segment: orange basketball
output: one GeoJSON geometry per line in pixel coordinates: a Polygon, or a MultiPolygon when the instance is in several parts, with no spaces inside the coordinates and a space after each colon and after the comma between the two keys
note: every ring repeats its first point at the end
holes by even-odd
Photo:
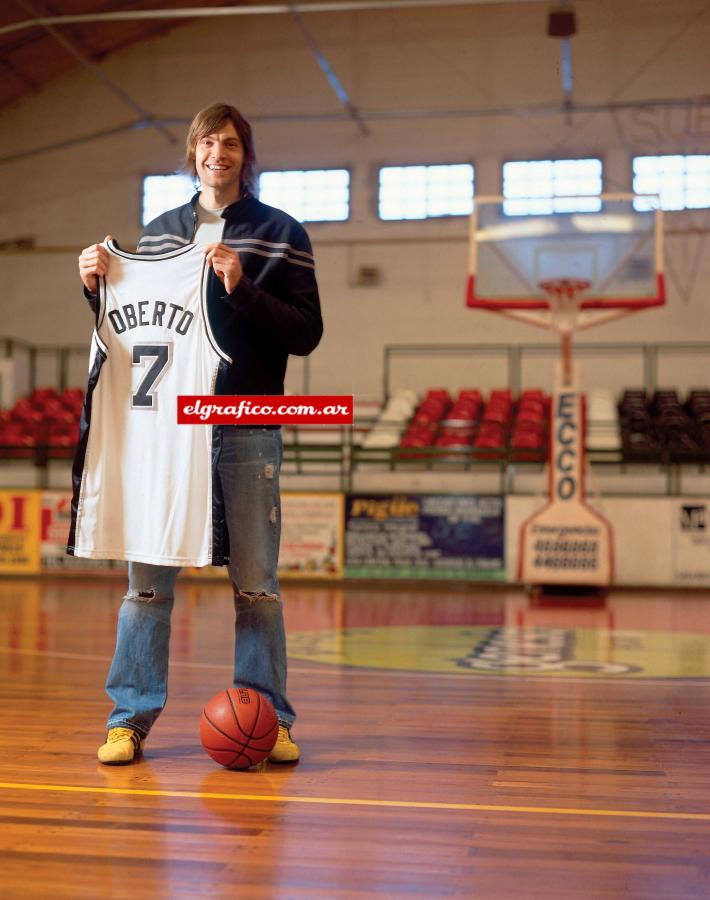
{"type": "Polygon", "coordinates": [[[205,706],[200,719],[200,739],[205,750],[216,762],[229,769],[245,769],[255,765],[267,757],[276,742],[278,731],[278,720],[273,705],[265,696],[250,688],[229,688],[213,696],[205,706]]]}

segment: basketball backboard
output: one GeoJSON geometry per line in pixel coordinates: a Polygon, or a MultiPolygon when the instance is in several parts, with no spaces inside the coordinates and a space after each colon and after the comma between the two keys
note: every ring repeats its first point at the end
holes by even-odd
{"type": "MultiPolygon", "coordinates": [[[[595,197],[566,197],[540,202],[540,212],[518,215],[514,201],[500,197],[476,197],[471,222],[470,268],[467,295],[467,306],[503,312],[550,310],[560,285],[574,286],[577,310],[634,310],[665,304],[662,213],[659,209],[636,209],[633,194],[603,194],[595,197]]],[[[648,198],[644,196],[642,205],[648,207],[648,198]]]]}

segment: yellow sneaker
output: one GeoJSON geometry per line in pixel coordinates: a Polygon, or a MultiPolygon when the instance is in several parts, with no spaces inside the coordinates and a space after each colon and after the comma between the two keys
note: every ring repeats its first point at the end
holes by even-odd
{"type": "Polygon", "coordinates": [[[98,750],[98,758],[101,763],[111,765],[127,764],[133,761],[136,755],[139,755],[142,751],[145,739],[132,729],[124,727],[118,727],[109,729],[107,740],[98,750]]]}
{"type": "Polygon", "coordinates": [[[300,755],[299,747],[291,738],[289,727],[283,724],[279,724],[277,740],[273,748],[268,757],[268,761],[279,763],[294,763],[298,762],[300,755]]]}

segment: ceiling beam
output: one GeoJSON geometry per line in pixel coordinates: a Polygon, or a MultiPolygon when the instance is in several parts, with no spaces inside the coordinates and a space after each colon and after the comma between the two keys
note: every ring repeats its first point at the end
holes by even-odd
{"type": "Polygon", "coordinates": [[[301,13],[366,11],[426,8],[459,7],[468,6],[543,3],[547,0],[326,0],[326,2],[273,3],[269,4],[229,6],[208,8],[198,7],[174,9],[126,10],[109,12],[37,17],[13,23],[0,27],[0,36],[18,31],[48,25],[55,26],[122,21],[188,19],[234,16],[246,16],[280,14],[292,14],[294,8],[301,13]]]}
{"type": "Polygon", "coordinates": [[[368,135],[369,132],[358,110],[350,99],[347,93],[320,47],[297,9],[296,4],[292,2],[292,18],[303,35],[319,66],[325,75],[332,89],[350,117],[356,124],[363,135],[368,135]]]}
{"type": "MultiPolygon", "coordinates": [[[[562,36],[560,50],[560,61],[564,104],[567,111],[566,116],[566,124],[571,126],[572,122],[571,108],[573,103],[573,85],[572,58],[571,35],[562,36]]],[[[567,5],[569,0],[559,0],[563,10],[567,5]]]]}
{"type": "Polygon", "coordinates": [[[8,72],[19,80],[22,81],[25,87],[30,89],[33,93],[37,93],[40,90],[38,84],[25,72],[16,66],[6,58],[0,58],[0,63],[8,72]]]}
{"type": "MultiPolygon", "coordinates": [[[[558,104],[549,104],[521,107],[501,107],[470,109],[410,110],[397,110],[359,111],[365,122],[417,119],[447,119],[516,116],[538,116],[565,115],[569,112],[578,113],[614,113],[618,111],[710,107],[710,95],[699,95],[694,97],[667,99],[650,99],[597,104],[574,104],[570,107],[558,104]]],[[[57,142],[11,153],[0,157],[0,165],[23,160],[52,151],[65,149],[100,139],[157,125],[183,128],[191,122],[190,117],[159,118],[148,124],[142,119],[57,142]]],[[[319,113],[252,114],[248,116],[250,123],[277,124],[333,122],[345,122],[350,118],[347,113],[319,113]]]]}
{"type": "Polygon", "coordinates": [[[560,54],[562,83],[564,102],[565,108],[569,111],[566,120],[567,124],[571,124],[571,110],[573,102],[572,52],[570,38],[564,36],[561,40],[560,54]]]}
{"type": "MultiPolygon", "coordinates": [[[[76,45],[53,26],[44,23],[41,27],[68,53],[76,59],[95,78],[103,84],[126,105],[139,115],[146,126],[156,128],[171,145],[177,143],[175,136],[164,126],[155,120],[153,116],[139,104],[101,69],[80,50],[76,46],[76,45]]],[[[18,4],[31,13],[36,12],[28,0],[15,0],[18,4]]]]}

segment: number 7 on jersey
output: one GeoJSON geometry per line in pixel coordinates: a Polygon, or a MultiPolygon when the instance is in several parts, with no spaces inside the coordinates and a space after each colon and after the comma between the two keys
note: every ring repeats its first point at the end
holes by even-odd
{"type": "Polygon", "coordinates": [[[145,368],[149,359],[153,361],[131,397],[131,408],[136,409],[145,409],[158,410],[158,397],[154,390],[172,360],[172,342],[165,343],[143,344],[133,344],[132,349],[132,365],[145,368]]]}

